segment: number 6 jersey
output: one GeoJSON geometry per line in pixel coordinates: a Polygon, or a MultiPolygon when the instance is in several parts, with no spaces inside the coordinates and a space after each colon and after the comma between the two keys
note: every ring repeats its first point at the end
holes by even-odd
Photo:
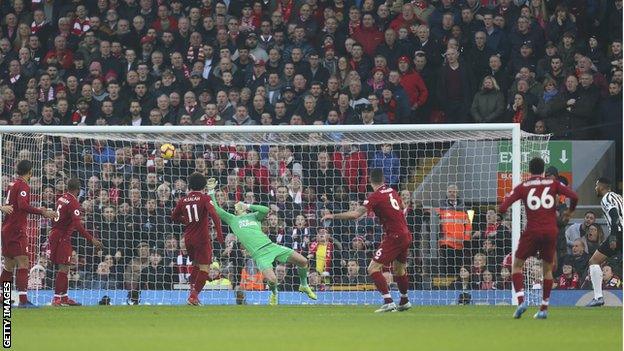
{"type": "Polygon", "coordinates": [[[394,236],[411,235],[408,229],[406,218],[402,210],[403,206],[399,194],[393,189],[385,185],[384,185],[369,195],[363,204],[368,210],[370,212],[374,212],[379,219],[384,231],[385,236],[391,235],[394,236]]]}
{"type": "Polygon", "coordinates": [[[576,207],[578,201],[578,197],[576,193],[561,183],[561,182],[539,176],[534,176],[515,187],[512,192],[507,195],[500,207],[500,212],[505,213],[512,203],[518,200],[522,200],[526,211],[527,222],[525,231],[533,233],[539,233],[550,234],[558,232],[556,209],[558,195],[563,195],[570,199],[570,210],[573,211],[576,207]]]}

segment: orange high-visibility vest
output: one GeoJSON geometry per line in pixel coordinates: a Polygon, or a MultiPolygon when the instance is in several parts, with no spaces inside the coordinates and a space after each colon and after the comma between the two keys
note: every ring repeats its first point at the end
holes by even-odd
{"type": "Polygon", "coordinates": [[[471,225],[468,216],[466,212],[449,209],[435,209],[440,218],[440,228],[441,238],[439,242],[440,247],[448,247],[457,250],[463,249],[464,245],[464,241],[470,240],[471,225]]]}
{"type": "Polygon", "coordinates": [[[244,267],[241,272],[241,279],[240,288],[244,290],[264,290],[265,287],[263,281],[263,277],[262,272],[258,271],[253,275],[249,274],[244,267]]]}

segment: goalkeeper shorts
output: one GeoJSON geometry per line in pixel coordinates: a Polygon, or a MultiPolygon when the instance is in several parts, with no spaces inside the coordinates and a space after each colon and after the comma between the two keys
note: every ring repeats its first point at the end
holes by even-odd
{"type": "Polygon", "coordinates": [[[286,263],[295,251],[291,249],[274,243],[271,243],[261,248],[253,254],[253,258],[259,270],[263,271],[269,269],[273,269],[273,262],[277,261],[281,263],[286,263]]]}

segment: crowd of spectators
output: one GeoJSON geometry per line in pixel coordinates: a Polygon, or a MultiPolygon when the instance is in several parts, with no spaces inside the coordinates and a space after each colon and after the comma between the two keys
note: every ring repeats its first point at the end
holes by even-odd
{"type": "Polygon", "coordinates": [[[1,4],[0,49],[0,123],[15,125],[171,125],[340,124],[485,122],[518,122],[525,130],[540,133],[553,132],[555,137],[579,139],[597,138],[618,139],[621,133],[622,93],[622,3],[617,0],[594,1],[496,0],[383,1],[377,0],[227,0],[101,0],[88,2],[79,0],[10,0],[1,4]]]}
{"type": "MultiPolygon", "coordinates": [[[[0,3],[0,124],[21,125],[84,125],[258,125],[518,122],[527,131],[569,139],[614,139],[621,154],[622,114],[622,0],[584,2],[532,0],[466,1],[292,0],[170,0],[70,0],[11,0],[0,3]]],[[[223,187],[216,195],[224,209],[241,200],[268,204],[272,210],[265,225],[271,239],[306,254],[312,262],[310,282],[320,289],[340,282],[368,284],[363,270],[381,236],[376,220],[370,216],[350,223],[318,223],[323,211],[342,211],[360,205],[367,192],[367,167],[383,167],[387,183],[401,189],[407,217],[416,239],[433,217],[447,212],[464,222],[460,248],[444,240],[445,223],[439,223],[440,240],[435,265],[444,269],[433,273],[453,278],[455,287],[501,288],[509,285],[509,269],[501,259],[509,253],[508,226],[489,209],[476,209],[478,220],[470,221],[456,185],[438,207],[424,211],[404,185],[415,155],[396,145],[320,147],[263,146],[259,147],[180,145],[173,160],[162,160],[151,143],[87,142],[63,138],[54,140],[31,187],[41,189],[41,203],[52,205],[70,175],[77,175],[85,185],[81,198],[86,223],[103,241],[108,251],[94,254],[78,244],[71,284],[132,289],[166,288],[186,281],[188,261],[180,236],[181,228],[169,222],[169,210],[186,189],[185,177],[194,170],[217,178],[223,187]]],[[[603,241],[601,228],[586,221],[576,232],[562,233],[561,276],[558,287],[583,285],[585,257],[603,241]]],[[[256,267],[231,235],[225,245],[214,247],[219,264],[210,270],[215,279],[256,287],[259,277],[256,267]]],[[[412,263],[415,287],[421,286],[422,253],[415,242],[412,263]]],[[[18,141],[4,140],[3,153],[29,157],[18,141]]],[[[289,266],[278,269],[279,277],[290,280],[289,266]]],[[[36,269],[46,271],[47,263],[42,256],[36,269]]],[[[619,285],[616,274],[607,274],[611,285],[619,285]]],[[[13,173],[6,161],[4,175],[13,173]]]]}

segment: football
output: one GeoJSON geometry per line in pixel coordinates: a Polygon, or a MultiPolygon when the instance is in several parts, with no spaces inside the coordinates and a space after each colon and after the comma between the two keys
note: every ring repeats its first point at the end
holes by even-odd
{"type": "Polygon", "coordinates": [[[168,143],[164,143],[160,148],[161,156],[164,159],[171,159],[174,157],[175,153],[175,148],[172,144],[168,143]]]}

